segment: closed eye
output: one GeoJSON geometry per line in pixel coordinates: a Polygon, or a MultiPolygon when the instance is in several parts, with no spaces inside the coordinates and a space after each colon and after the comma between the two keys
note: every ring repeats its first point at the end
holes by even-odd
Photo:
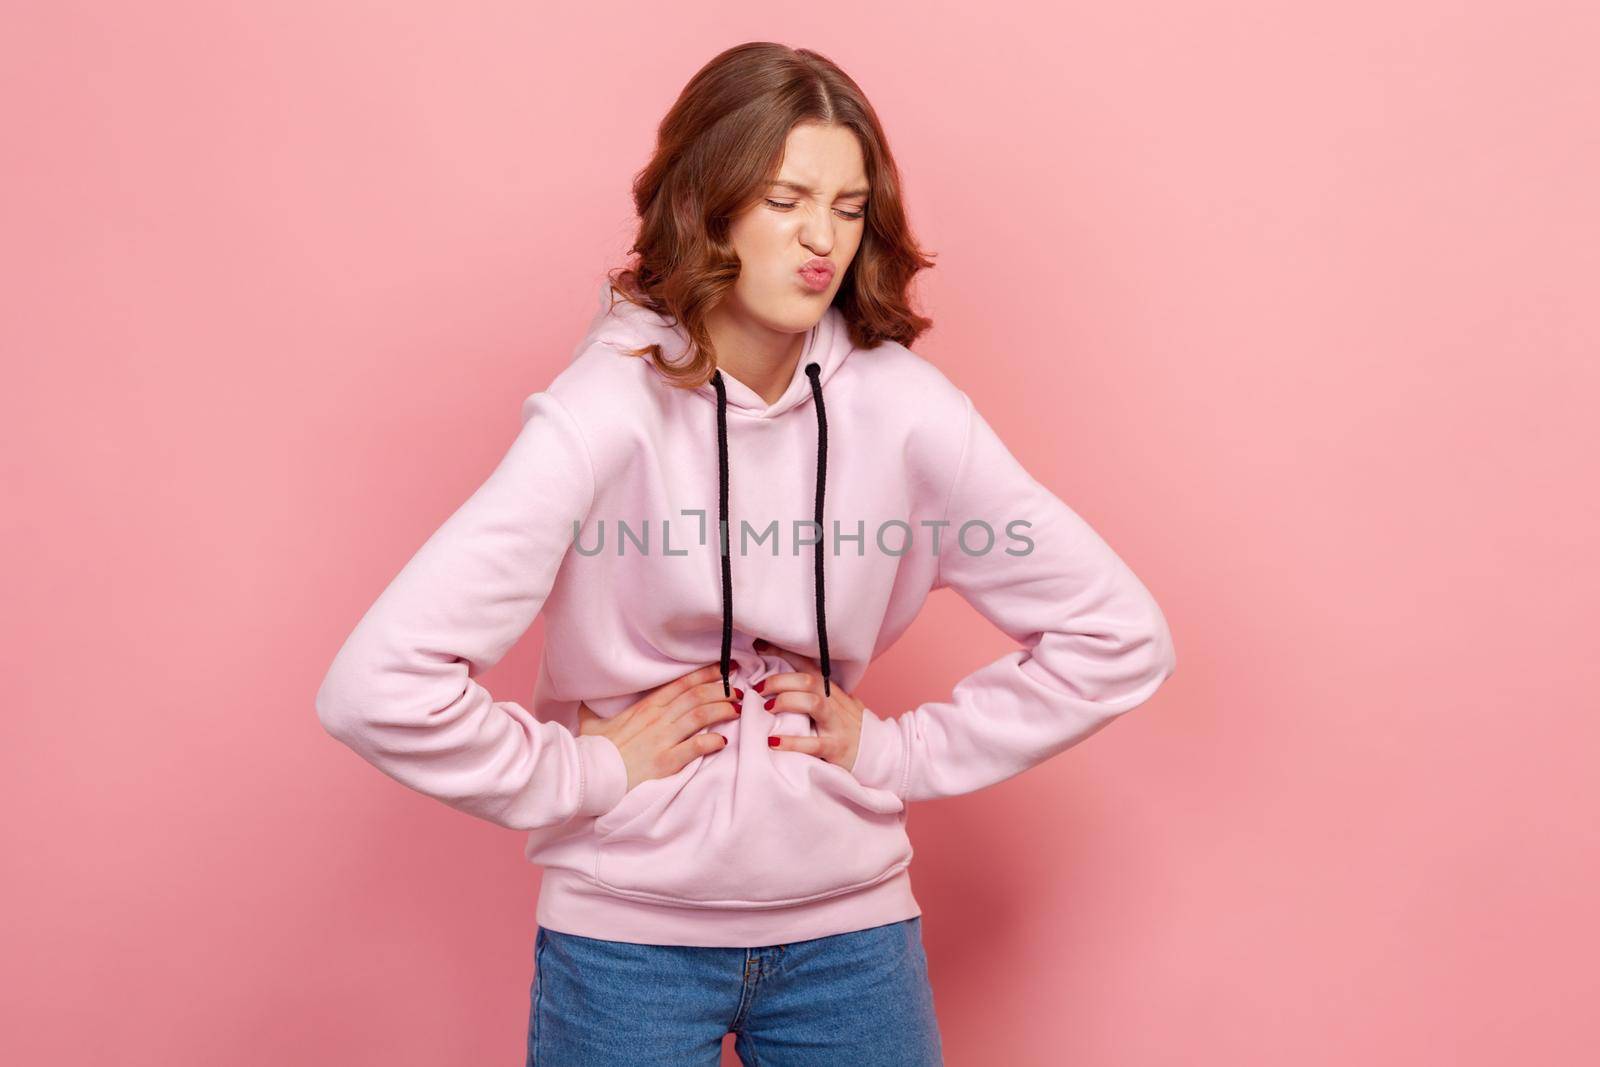
{"type": "MultiPolygon", "coordinates": [[[[765,202],[777,209],[786,211],[798,205],[796,201],[779,201],[768,198],[765,202]]],[[[841,217],[852,221],[864,218],[865,210],[854,212],[841,211],[837,212],[841,217]]]]}

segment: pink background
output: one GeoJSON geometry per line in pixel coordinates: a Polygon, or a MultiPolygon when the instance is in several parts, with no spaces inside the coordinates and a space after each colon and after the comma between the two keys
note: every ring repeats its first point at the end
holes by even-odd
{"type": "MultiPolygon", "coordinates": [[[[470,819],[387,780],[321,732],[311,698],[338,644],[396,570],[492,467],[516,431],[519,401],[559,371],[632,232],[627,188],[678,88],[723,46],[771,38],[829,53],[863,84],[891,133],[918,234],[940,258],[919,293],[938,326],[917,346],[972,394],[1026,464],[1099,528],[1153,590],[1173,623],[1181,667],[1155,700],[1084,745],[1001,787],[915,809],[915,880],[950,1064],[1273,1065],[1572,1063],[1594,1050],[1600,833],[1596,543],[1600,114],[1588,4],[1408,2],[1308,8],[1274,2],[928,5],[603,4],[581,15],[540,4],[54,2],[12,12],[4,39],[4,417],[7,676],[17,681],[3,746],[5,901],[0,1061],[22,1064],[513,1064],[523,1056],[538,872],[520,857],[521,835],[470,819]]],[[[888,714],[936,695],[1010,645],[952,594],[942,592],[858,692],[888,714]]],[[[502,698],[531,698],[538,625],[487,681],[502,698]]]]}

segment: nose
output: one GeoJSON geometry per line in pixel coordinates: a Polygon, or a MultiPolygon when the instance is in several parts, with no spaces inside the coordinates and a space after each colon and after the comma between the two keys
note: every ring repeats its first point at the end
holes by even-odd
{"type": "Polygon", "coordinates": [[[828,256],[834,242],[833,225],[831,219],[812,216],[805,223],[801,233],[801,244],[814,255],[824,257],[828,256]]]}

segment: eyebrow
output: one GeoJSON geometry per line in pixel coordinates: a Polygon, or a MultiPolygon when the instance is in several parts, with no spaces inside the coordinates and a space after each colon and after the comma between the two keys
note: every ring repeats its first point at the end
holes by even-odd
{"type": "MultiPolygon", "coordinates": [[[[806,195],[814,195],[816,191],[801,183],[780,179],[770,183],[771,185],[785,187],[806,195]]],[[[838,196],[847,198],[854,197],[865,197],[869,195],[870,189],[862,187],[841,192],[838,196]]]]}

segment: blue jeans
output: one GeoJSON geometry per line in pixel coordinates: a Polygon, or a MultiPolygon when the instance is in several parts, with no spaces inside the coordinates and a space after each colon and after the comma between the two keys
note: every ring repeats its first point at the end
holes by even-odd
{"type": "Polygon", "coordinates": [[[782,945],[747,948],[654,945],[602,940],[537,927],[526,1067],[609,1067],[643,1065],[718,1067],[723,1036],[733,1031],[740,1061],[750,1067],[942,1067],[943,1058],[921,933],[921,915],[900,922],[782,945]]]}

